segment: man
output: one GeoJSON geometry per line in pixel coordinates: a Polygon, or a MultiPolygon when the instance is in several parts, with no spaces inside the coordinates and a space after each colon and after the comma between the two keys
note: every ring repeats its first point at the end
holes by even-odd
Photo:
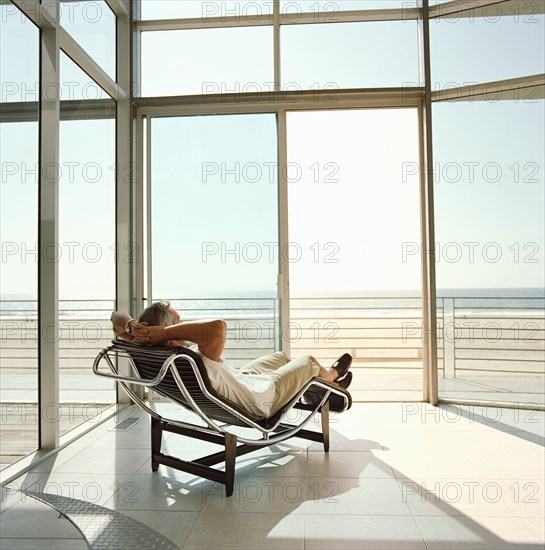
{"type": "Polygon", "coordinates": [[[178,313],[166,300],[153,304],[144,310],[137,322],[125,313],[113,312],[111,319],[116,337],[148,345],[183,346],[192,349],[200,355],[206,368],[212,387],[221,395],[259,417],[268,417],[273,415],[283,406],[312,378],[318,377],[344,388],[348,387],[352,379],[352,373],[348,372],[352,359],[349,354],[345,354],[331,367],[325,368],[319,364],[315,357],[309,355],[291,360],[282,351],[258,358],[239,369],[232,366],[222,358],[226,337],[226,324],[224,320],[211,320],[182,322],[178,313]]]}

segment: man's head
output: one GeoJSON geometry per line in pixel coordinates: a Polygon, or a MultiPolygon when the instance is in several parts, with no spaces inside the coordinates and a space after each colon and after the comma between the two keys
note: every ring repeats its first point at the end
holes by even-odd
{"type": "Polygon", "coordinates": [[[145,322],[150,326],[169,326],[180,322],[180,316],[167,300],[156,302],[143,310],[138,319],[139,322],[145,322]]]}

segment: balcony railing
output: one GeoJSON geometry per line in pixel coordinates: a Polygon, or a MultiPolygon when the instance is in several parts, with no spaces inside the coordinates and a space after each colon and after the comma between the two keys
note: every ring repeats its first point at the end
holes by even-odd
{"type": "Polygon", "coordinates": [[[445,377],[456,378],[463,376],[482,374],[545,375],[545,299],[540,297],[482,297],[460,297],[442,298],[442,329],[443,353],[441,359],[445,377]]]}
{"type": "MultiPolygon", "coordinates": [[[[292,356],[312,353],[327,364],[347,350],[354,356],[353,366],[356,377],[369,373],[421,375],[423,339],[420,298],[412,297],[345,297],[341,298],[292,298],[290,324],[280,327],[278,301],[270,298],[171,299],[172,304],[180,311],[182,319],[225,318],[228,328],[225,356],[232,364],[241,365],[261,355],[277,350],[282,336],[290,339],[292,356]]],[[[438,375],[449,378],[480,374],[543,375],[545,362],[545,299],[536,297],[440,297],[437,302],[438,375]]],[[[111,402],[114,389],[91,375],[90,366],[97,350],[108,345],[112,335],[109,317],[114,305],[113,300],[70,301],[60,302],[59,327],[49,327],[48,337],[59,339],[61,390],[61,400],[80,402],[84,390],[87,402],[111,402]]],[[[35,301],[2,301],[0,325],[1,349],[2,402],[35,402],[37,395],[37,313],[35,301]]]]}
{"type": "MultiPolygon", "coordinates": [[[[97,350],[107,346],[112,337],[111,325],[109,318],[114,307],[114,300],[64,300],[59,303],[59,325],[44,327],[43,338],[59,340],[59,365],[60,399],[61,403],[113,403],[115,399],[115,386],[109,381],[104,381],[93,375],[90,366],[97,350]]],[[[0,403],[36,403],[38,394],[38,339],[37,302],[30,300],[2,300],[0,304],[0,378],[0,403]]]]}
{"type": "Polygon", "coordinates": [[[354,358],[352,368],[357,369],[385,370],[400,369],[411,371],[422,368],[422,325],[421,302],[419,298],[409,297],[355,297],[331,298],[297,298],[292,300],[291,307],[292,328],[290,332],[292,355],[312,354],[324,360],[326,364],[348,350],[354,358]]]}

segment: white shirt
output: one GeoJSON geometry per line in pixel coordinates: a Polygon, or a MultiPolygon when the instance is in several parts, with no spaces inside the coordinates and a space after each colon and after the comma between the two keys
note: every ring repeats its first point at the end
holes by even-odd
{"type": "Polygon", "coordinates": [[[267,375],[242,374],[239,370],[223,360],[219,362],[211,360],[201,353],[195,344],[189,347],[201,356],[209,377],[212,387],[221,395],[258,417],[269,417],[275,394],[275,385],[273,380],[267,375]]]}

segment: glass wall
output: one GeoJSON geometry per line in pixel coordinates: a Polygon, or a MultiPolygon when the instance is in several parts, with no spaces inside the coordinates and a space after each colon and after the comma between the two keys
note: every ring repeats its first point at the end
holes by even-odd
{"type": "Polygon", "coordinates": [[[176,113],[176,100],[170,100],[169,115],[185,113],[182,103],[190,105],[191,112],[227,93],[238,115],[175,117],[146,116],[146,130],[151,136],[150,171],[152,298],[171,298],[188,318],[218,316],[228,317],[227,356],[240,363],[282,345],[281,338],[264,345],[262,324],[252,302],[229,306],[225,296],[249,298],[266,295],[276,302],[279,259],[287,260],[292,302],[282,313],[290,312],[292,320],[283,317],[280,335],[289,340],[293,354],[318,353],[312,317],[301,304],[308,298],[334,297],[344,302],[320,304],[320,321],[333,318],[342,329],[342,341],[320,346],[323,361],[331,361],[341,348],[357,355],[361,374],[355,399],[369,399],[363,388],[376,399],[419,399],[422,388],[420,267],[402,262],[402,242],[420,242],[418,155],[417,109],[390,109],[382,111],[278,112],[278,117],[287,117],[287,134],[279,135],[280,155],[287,139],[288,167],[280,165],[277,154],[275,116],[250,114],[256,92],[286,92],[277,96],[297,100],[299,91],[333,92],[357,88],[386,88],[412,86],[419,80],[418,16],[405,17],[418,2],[280,2],[278,17],[272,19],[273,2],[144,2],[142,6],[141,38],[142,96],[198,95],[194,101],[184,97],[176,113]],[[277,185],[288,177],[287,211],[281,211],[280,219],[288,218],[289,242],[279,242],[277,185]],[[211,213],[203,219],[200,210],[172,204],[180,194],[211,213]],[[393,10],[377,20],[362,21],[362,10],[393,10]],[[235,330],[241,320],[260,327],[246,337],[235,330]],[[172,250],[172,235],[181,235],[184,252],[179,258],[172,250]],[[403,325],[411,322],[410,339],[404,339],[403,325]],[[356,324],[343,318],[356,311],[356,324]],[[337,263],[339,251],[342,245],[342,262],[337,263]],[[393,194],[395,204],[386,204],[393,194]]]}
{"type": "Polygon", "coordinates": [[[543,404],[543,386],[545,374],[544,270],[545,225],[543,221],[545,152],[545,89],[522,80],[504,83],[495,80],[527,76],[544,72],[544,39],[543,10],[535,10],[539,3],[509,1],[469,13],[455,14],[432,22],[433,82],[442,88],[449,79],[451,101],[445,101],[445,90],[435,93],[433,106],[436,263],[440,349],[439,362],[439,397],[443,399],[514,403],[522,405],[543,404]],[[484,85],[466,88],[463,94],[454,87],[472,82],[484,85]]]}
{"type": "MultiPolygon", "coordinates": [[[[543,382],[543,261],[543,219],[537,211],[543,200],[543,89],[532,81],[545,72],[544,2],[506,0],[471,8],[465,3],[430,0],[430,17],[434,149],[435,227],[437,244],[438,344],[441,398],[533,402],[532,384],[543,382]],[[470,323],[459,331],[458,321],[470,323]],[[488,330],[499,329],[499,336],[488,330]]],[[[279,91],[322,90],[337,92],[340,103],[351,98],[350,89],[395,87],[399,90],[424,82],[417,14],[422,2],[353,1],[325,2],[280,0],[274,20],[268,7],[256,2],[250,19],[250,3],[221,3],[143,2],[142,16],[143,95],[204,94],[198,101],[205,103],[210,94],[240,93],[240,114],[248,110],[252,92],[271,90],[266,83],[275,80],[279,91]],[[235,46],[241,50],[248,30],[269,37],[251,42],[264,62],[260,69],[252,61],[252,53],[245,52],[234,73],[227,60],[217,67],[208,49],[222,33],[239,37],[224,47],[225,53],[235,46]],[[189,37],[211,35],[196,69],[185,61],[167,61],[176,70],[169,72],[165,62],[157,63],[158,51],[195,51],[189,37]],[[182,18],[167,31],[169,23],[148,21],[155,18],[182,18]],[[275,46],[276,60],[269,50],[275,46]],[[380,10],[372,15],[364,10],[380,10]]],[[[342,142],[348,152],[369,130],[364,124],[345,135],[345,128],[328,133],[310,123],[298,135],[294,121],[287,128],[288,158],[305,160],[305,138],[315,149],[312,178],[329,177],[333,160],[327,157],[342,142]]],[[[390,264],[394,256],[386,254],[389,233],[377,235],[377,242],[386,244],[374,262],[388,267],[380,271],[383,282],[407,272],[406,283],[420,272],[425,251],[414,226],[398,251],[403,260],[397,269],[390,264]]],[[[321,281],[346,281],[355,269],[343,270],[334,265],[322,266],[309,277],[302,262],[290,266],[292,298],[302,289],[310,291],[321,281]]],[[[292,186],[288,176],[289,196],[288,209],[290,238],[313,233],[298,217],[305,201],[316,201],[324,189],[292,186]]],[[[397,141],[403,116],[399,115],[390,134],[392,152],[404,149],[397,141]]],[[[289,113],[287,121],[311,120],[323,106],[316,102],[311,113],[289,113]]],[[[416,154],[403,164],[416,179],[421,174],[416,154]]],[[[367,219],[351,215],[351,229],[365,233],[367,219]]],[[[346,266],[358,260],[357,246],[352,246],[346,266]]],[[[364,175],[371,162],[353,170],[364,175]]],[[[362,341],[367,335],[361,330],[355,332],[362,341]]],[[[400,221],[411,210],[398,212],[400,221]]],[[[415,326],[416,339],[423,337],[415,326]]]]}
{"type": "MultiPolygon", "coordinates": [[[[325,264],[308,275],[304,262],[290,264],[294,300],[327,279],[330,288],[371,288],[374,274],[362,268],[362,279],[354,275],[367,252],[381,266],[380,281],[398,289],[414,289],[421,266],[413,190],[418,167],[408,164],[407,187],[397,187],[389,215],[407,223],[407,234],[372,223],[375,209],[363,217],[354,211],[367,196],[365,186],[350,185],[350,205],[342,205],[326,188],[344,181],[331,162],[371,179],[374,157],[361,167],[353,162],[365,155],[353,145],[368,143],[369,126],[351,113],[352,131],[326,134],[310,120],[317,113],[288,113],[288,135],[276,130],[286,106],[266,105],[267,114],[253,114],[252,94],[279,89],[339,90],[341,100],[356,97],[349,89],[397,87],[387,98],[402,96],[404,87],[420,81],[416,2],[280,1],[276,20],[271,2],[204,2],[143,0],[141,21],[132,28],[141,35],[141,64],[133,73],[142,76],[142,96],[195,95],[192,114],[218,94],[239,94],[250,102],[230,107],[230,114],[188,117],[181,104],[174,117],[147,116],[150,146],[152,297],[172,299],[184,318],[218,316],[229,318],[229,358],[238,363],[280,346],[276,279],[281,251],[279,219],[289,216],[290,240],[302,241],[321,260],[336,251],[321,244],[344,243],[350,269],[325,264]],[[320,155],[307,175],[326,184],[309,195],[307,182],[296,188],[288,176],[289,210],[279,213],[279,159],[286,153],[302,166],[316,157],[304,155],[305,138],[320,155]],[[335,215],[324,207],[325,226],[336,215],[333,232],[345,228],[331,242],[311,220],[303,224],[304,199],[324,202],[330,196],[335,215]],[[384,248],[352,238],[354,234],[374,234],[384,248]],[[394,10],[380,15],[365,16],[364,10],[394,10]],[[184,254],[172,247],[180,234],[184,254]],[[394,250],[400,238],[412,248],[394,250]],[[168,31],[168,18],[179,18],[168,31]],[[404,286],[394,284],[402,273],[404,286]],[[296,117],[305,123],[297,130],[296,117]]],[[[543,89],[529,84],[527,78],[544,73],[543,3],[506,0],[484,8],[444,13],[450,3],[432,2],[431,40],[434,129],[440,389],[440,397],[534,403],[538,398],[533,389],[543,381],[543,219],[537,208],[543,201],[543,89]],[[477,85],[458,102],[448,102],[443,90],[477,85]],[[497,80],[519,79],[508,85],[497,80]]],[[[62,38],[67,57],[61,54],[60,180],[59,246],[63,246],[60,266],[60,404],[103,405],[114,402],[114,387],[86,374],[92,356],[110,337],[107,318],[115,297],[115,209],[116,139],[129,139],[130,128],[115,128],[115,101],[110,98],[117,69],[128,68],[128,58],[116,66],[116,16],[104,0],[89,2],[61,2],[61,24],[74,40],[62,38]],[[95,61],[104,71],[92,72],[95,61]],[[92,82],[81,66],[101,84],[92,82]]],[[[2,343],[1,383],[3,463],[8,463],[38,447],[38,404],[37,306],[39,179],[39,29],[12,4],[1,4],[1,33],[2,261],[1,265],[2,343]]],[[[415,163],[414,137],[401,131],[408,110],[398,110],[387,138],[393,157],[384,162],[383,176],[399,163],[399,153],[415,163]]],[[[352,332],[354,349],[383,349],[365,326],[352,332]]],[[[380,179],[371,201],[383,203],[389,183],[380,179]]],[[[44,132],[55,137],[56,124],[44,132]]],[[[63,433],[78,422],[60,426],[63,433]]]]}
{"type": "Polygon", "coordinates": [[[67,56],[61,52],[61,86],[60,163],[59,240],[63,253],[59,261],[60,313],[61,339],[59,343],[60,365],[60,404],[70,411],[61,425],[61,434],[99,413],[104,406],[114,403],[116,398],[114,382],[93,375],[90,366],[98,350],[108,345],[111,339],[109,318],[115,304],[115,102],[67,56]]]}
{"type": "MultiPolygon", "coordinates": [[[[0,442],[0,466],[23,468],[36,458],[29,455],[43,444],[49,448],[60,443],[59,436],[95,416],[117,399],[113,384],[101,382],[91,371],[92,360],[112,335],[108,316],[115,305],[116,257],[115,195],[116,173],[116,103],[104,90],[116,95],[116,16],[105,1],[59,3],[59,21],[74,40],[46,21],[57,16],[53,5],[41,14],[42,6],[22,4],[20,9],[12,3],[0,3],[0,154],[1,158],[0,223],[2,254],[0,265],[0,442]],[[93,82],[79,66],[86,67],[100,83],[93,82]],[[50,298],[57,296],[57,273],[59,281],[59,304],[50,298]],[[61,43],[66,55],[53,45],[61,43]],[[58,348],[59,362],[53,362],[58,348]]],[[[14,468],[3,473],[9,479],[14,468]]]]}
{"type": "Polygon", "coordinates": [[[144,0],[142,7],[141,45],[142,96],[240,94],[241,98],[260,92],[275,91],[275,77],[280,90],[291,93],[303,90],[329,90],[413,86],[419,81],[419,56],[417,19],[405,16],[418,3],[392,1],[370,2],[281,2],[279,6],[279,74],[275,74],[274,63],[275,42],[272,12],[274,2],[192,2],[144,0]],[[340,17],[340,13],[347,10],[359,16],[358,11],[380,9],[392,10],[395,15],[384,16],[384,20],[350,21],[340,17]],[[181,18],[169,29],[168,18],[181,18]],[[155,18],[168,20],[160,24],[147,21],[155,18]]]}
{"type": "Polygon", "coordinates": [[[545,143],[543,124],[545,109],[545,100],[491,102],[474,97],[470,102],[441,102],[434,105],[437,268],[438,304],[444,325],[442,333],[444,348],[439,367],[443,369],[439,381],[440,396],[446,398],[543,403],[544,355],[544,236],[543,205],[545,201],[543,172],[545,143]]]}
{"type": "Polygon", "coordinates": [[[0,115],[1,171],[0,194],[0,233],[2,257],[0,267],[0,468],[5,467],[38,447],[38,366],[37,339],[38,208],[39,108],[39,29],[21,14],[15,6],[2,4],[0,8],[0,82],[1,92],[0,115]]]}

